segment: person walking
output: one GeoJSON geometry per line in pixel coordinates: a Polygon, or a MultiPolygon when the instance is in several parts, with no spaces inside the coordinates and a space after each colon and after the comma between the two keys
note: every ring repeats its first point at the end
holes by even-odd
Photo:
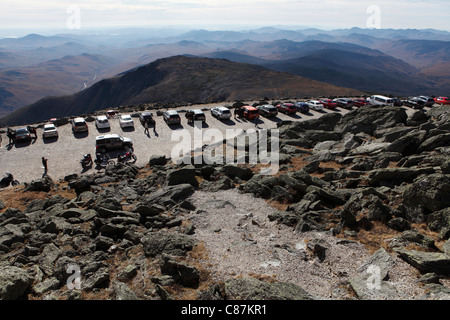
{"type": "Polygon", "coordinates": [[[145,121],[144,127],[145,127],[144,133],[148,136],[149,136],[149,126],[148,121],[145,121]]]}
{"type": "Polygon", "coordinates": [[[44,157],[42,157],[42,162],[44,169],[44,175],[46,174],[48,169],[47,164],[48,159],[47,159],[44,157]]]}

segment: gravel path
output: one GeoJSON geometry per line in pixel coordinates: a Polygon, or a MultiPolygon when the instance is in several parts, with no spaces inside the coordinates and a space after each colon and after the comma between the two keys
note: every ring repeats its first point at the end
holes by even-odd
{"type": "MultiPolygon", "coordinates": [[[[265,201],[248,194],[242,194],[236,189],[212,193],[197,191],[191,198],[197,210],[188,217],[195,226],[195,237],[204,243],[212,270],[216,281],[238,276],[264,276],[273,277],[280,281],[292,282],[298,285],[314,296],[323,299],[342,299],[351,297],[343,284],[359,273],[358,269],[371,255],[361,242],[347,241],[322,232],[294,233],[292,228],[269,221],[268,214],[276,210],[267,205],[265,201]],[[330,246],[323,262],[307,248],[307,243],[313,239],[324,239],[330,246]]],[[[391,254],[396,264],[389,273],[391,283],[398,292],[398,299],[417,299],[425,293],[417,282],[417,270],[391,254]]]]}

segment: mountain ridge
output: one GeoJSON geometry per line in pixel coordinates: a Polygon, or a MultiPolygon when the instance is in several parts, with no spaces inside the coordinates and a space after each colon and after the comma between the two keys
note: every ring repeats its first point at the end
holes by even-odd
{"type": "Polygon", "coordinates": [[[232,62],[227,60],[179,56],[167,57],[113,77],[99,81],[90,87],[75,94],[56,97],[47,97],[27,106],[23,107],[0,119],[0,125],[22,124],[32,121],[39,122],[55,117],[74,116],[88,113],[98,110],[125,105],[133,105],[147,103],[178,104],[223,102],[227,101],[261,99],[267,97],[271,99],[279,99],[289,97],[348,95],[362,95],[360,91],[352,89],[339,87],[309,79],[267,69],[261,66],[232,62]]]}

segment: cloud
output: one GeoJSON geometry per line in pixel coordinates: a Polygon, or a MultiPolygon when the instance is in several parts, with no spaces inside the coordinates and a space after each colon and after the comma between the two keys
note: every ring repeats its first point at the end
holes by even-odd
{"type": "Polygon", "coordinates": [[[450,12],[450,1],[444,0],[427,1],[423,0],[376,1],[340,0],[185,0],[157,0],[153,1],[137,0],[15,0],[3,5],[0,14],[0,27],[4,28],[11,27],[64,27],[68,17],[67,8],[71,5],[79,6],[81,15],[81,22],[84,27],[98,26],[131,25],[158,25],[163,24],[172,25],[189,24],[203,25],[214,24],[231,25],[296,25],[333,28],[350,28],[354,26],[364,28],[368,19],[367,8],[373,5],[380,7],[382,28],[432,28],[450,30],[450,24],[447,13],[450,12]]]}

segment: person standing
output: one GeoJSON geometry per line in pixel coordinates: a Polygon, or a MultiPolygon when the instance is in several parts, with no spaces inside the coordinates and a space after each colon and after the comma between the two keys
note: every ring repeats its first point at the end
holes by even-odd
{"type": "Polygon", "coordinates": [[[44,157],[42,157],[42,162],[44,169],[44,174],[46,174],[48,169],[47,164],[48,159],[47,159],[44,157]]]}
{"type": "Polygon", "coordinates": [[[149,137],[149,126],[148,121],[145,121],[144,127],[145,127],[144,133],[148,135],[149,137]]]}

